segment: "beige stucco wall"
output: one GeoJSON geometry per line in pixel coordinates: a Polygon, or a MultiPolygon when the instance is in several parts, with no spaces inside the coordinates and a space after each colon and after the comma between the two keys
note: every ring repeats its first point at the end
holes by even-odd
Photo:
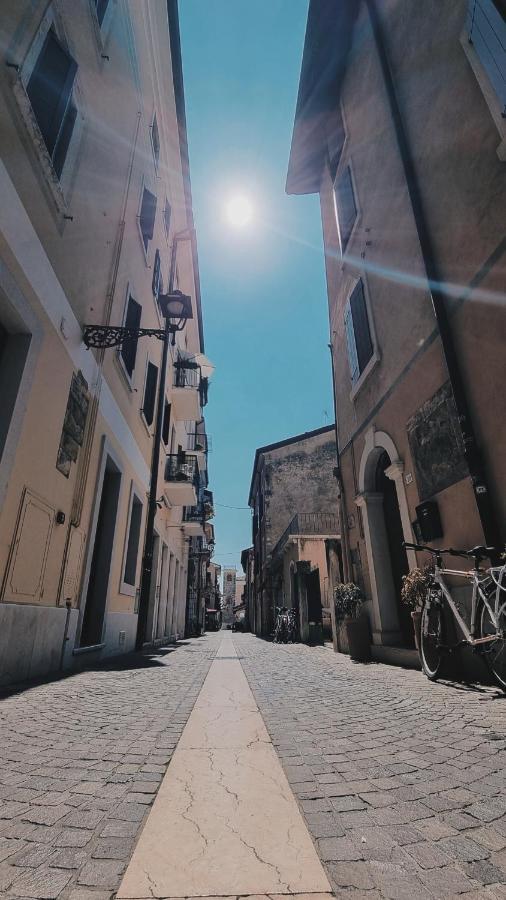
{"type": "MultiPolygon", "coordinates": [[[[162,343],[151,337],[139,340],[133,379],[126,379],[116,350],[106,350],[102,365],[97,351],[86,351],[81,339],[82,324],[122,324],[128,292],[142,305],[142,327],[162,326],[151,288],[155,248],[161,250],[163,283],[167,286],[172,235],[187,226],[165,2],[112,2],[107,36],[99,39],[93,4],[85,0],[64,4],[25,1],[2,4],[2,43],[8,58],[22,69],[3,67],[0,73],[0,180],[4,201],[0,219],[0,309],[0,321],[14,309],[22,330],[33,334],[22,389],[12,417],[11,432],[15,435],[0,460],[0,584],[0,618],[6,604],[23,602],[32,609],[34,622],[41,623],[45,607],[59,607],[63,623],[65,592],[60,585],[72,512],[79,511],[77,529],[82,551],[76,560],[72,606],[82,614],[104,442],[122,471],[104,631],[105,653],[131,648],[136,633],[135,592],[122,584],[132,484],[144,505],[135,585],[138,589],[154,427],[147,427],[141,412],[147,360],[160,367],[162,343]],[[74,149],[76,160],[62,198],[50,183],[44,156],[27,128],[19,98],[24,66],[46,16],[54,14],[54,24],[79,65],[74,96],[77,101],[80,137],[74,149]],[[6,576],[23,495],[27,488],[51,510],[65,513],[65,524],[52,526],[43,575],[43,588],[32,601],[13,592],[6,576]],[[94,427],[66,478],[55,466],[72,374],[81,369],[98,410],[94,427]],[[155,231],[145,255],[137,220],[143,183],[158,196],[155,231]],[[155,110],[160,134],[160,162],[156,170],[149,134],[155,110]],[[171,231],[167,240],[162,216],[166,197],[172,206],[171,231]],[[126,631],[126,643],[120,644],[120,632],[126,631]]],[[[181,525],[182,507],[170,505],[170,494],[163,482],[165,455],[161,452],[159,494],[167,493],[168,506],[157,512],[156,529],[170,553],[171,635],[183,633],[186,589],[187,547],[181,525]]],[[[195,297],[193,266],[188,241],[178,246],[176,286],[195,297]]],[[[195,353],[201,348],[195,304],[192,318],[176,344],[195,353]]],[[[186,424],[172,418],[172,446],[186,448],[186,424]]],[[[20,666],[18,676],[41,673],[45,665],[42,653],[33,670],[20,666]]],[[[172,365],[178,347],[171,348],[166,397],[171,400],[172,365]]],[[[72,617],[71,645],[79,631],[79,614],[72,617]]],[[[30,656],[31,650],[18,644],[18,656],[30,656]]],[[[10,661],[8,668],[11,681],[17,664],[10,661]]],[[[0,660],[5,649],[0,640],[0,660]]]]}
{"type": "MultiPolygon", "coordinates": [[[[424,268],[379,63],[371,36],[365,4],[361,4],[342,92],[342,106],[346,135],[340,170],[350,161],[359,215],[347,251],[348,261],[341,260],[331,179],[327,170],[322,180],[321,203],[326,252],[330,326],[334,355],[339,440],[349,526],[350,546],[360,559],[365,591],[372,595],[361,509],[356,508],[355,499],[360,492],[359,475],[368,429],[388,434],[404,467],[402,485],[411,522],[419,497],[406,431],[407,420],[448,380],[428,292],[423,286],[424,268]],[[357,392],[352,392],[344,331],[344,306],[359,275],[364,281],[377,360],[357,392]]],[[[496,152],[500,136],[460,41],[466,12],[466,2],[402,2],[390,0],[381,9],[392,68],[420,182],[426,214],[443,278],[450,284],[462,287],[452,292],[466,298],[448,300],[454,337],[474,420],[502,525],[506,517],[506,499],[502,486],[506,477],[504,418],[500,413],[506,331],[503,297],[505,280],[504,213],[506,206],[506,171],[496,152]],[[467,291],[470,283],[479,283],[480,290],[496,291],[496,300],[467,291]]],[[[470,480],[466,478],[437,494],[444,531],[443,545],[470,546],[483,540],[470,480]]]]}

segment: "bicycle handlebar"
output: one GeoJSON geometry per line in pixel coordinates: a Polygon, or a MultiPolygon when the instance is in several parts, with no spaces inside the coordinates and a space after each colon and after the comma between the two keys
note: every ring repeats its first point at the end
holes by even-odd
{"type": "Polygon", "coordinates": [[[435,548],[425,545],[416,544],[408,542],[402,542],[403,548],[412,549],[418,551],[426,551],[437,557],[439,557],[445,554],[454,556],[479,560],[486,557],[490,557],[497,552],[495,547],[477,547],[470,550],[459,550],[451,548],[435,548]]]}

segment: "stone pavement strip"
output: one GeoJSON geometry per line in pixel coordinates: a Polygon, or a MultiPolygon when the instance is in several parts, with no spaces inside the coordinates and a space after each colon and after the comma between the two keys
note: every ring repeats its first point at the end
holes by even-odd
{"type": "Polygon", "coordinates": [[[506,898],[506,699],[492,689],[466,689],[463,685],[431,684],[419,673],[376,664],[358,665],[328,649],[274,645],[247,635],[220,634],[183,643],[170,653],[121,663],[21,691],[0,702],[0,894],[12,900],[107,900],[202,896],[276,895],[297,894],[297,900],[326,900],[330,886],[337,897],[399,900],[425,898],[506,898]],[[305,818],[304,828],[287,781],[305,818]],[[311,847],[308,830],[326,873],[311,847]]]}
{"type": "Polygon", "coordinates": [[[194,897],[329,894],[330,886],[257,708],[235,652],[230,632],[224,632],[223,641],[175,753],[118,892],[120,900],[140,898],[194,897]]]}

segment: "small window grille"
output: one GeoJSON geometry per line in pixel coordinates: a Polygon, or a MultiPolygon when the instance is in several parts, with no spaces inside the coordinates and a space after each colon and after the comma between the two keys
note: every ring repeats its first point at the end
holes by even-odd
{"type": "Polygon", "coordinates": [[[171,206],[168,200],[166,198],[165,203],[163,217],[165,233],[167,241],[169,241],[170,226],[171,218],[171,206]]]}
{"type": "Polygon", "coordinates": [[[155,257],[153,266],[152,289],[153,294],[156,299],[158,299],[158,296],[161,291],[162,287],[161,282],[161,262],[160,253],[158,248],[155,253],[155,257]]]}

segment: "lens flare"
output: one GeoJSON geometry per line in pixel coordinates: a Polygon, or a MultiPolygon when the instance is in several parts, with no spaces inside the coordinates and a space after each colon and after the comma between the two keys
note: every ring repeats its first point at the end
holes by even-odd
{"type": "Polygon", "coordinates": [[[226,208],[226,212],[229,223],[235,227],[245,227],[251,220],[253,212],[252,205],[248,197],[241,195],[237,195],[229,199],[226,208]]]}

